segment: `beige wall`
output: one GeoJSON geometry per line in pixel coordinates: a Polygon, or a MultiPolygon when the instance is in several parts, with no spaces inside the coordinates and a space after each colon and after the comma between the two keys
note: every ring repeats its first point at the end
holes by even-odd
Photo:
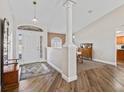
{"type": "Polygon", "coordinates": [[[66,43],[65,42],[65,34],[57,33],[48,32],[48,47],[51,47],[51,42],[52,38],[57,37],[61,38],[62,40],[62,44],[66,43]]]}
{"type": "Polygon", "coordinates": [[[93,58],[94,60],[103,62],[111,64],[115,64],[115,58],[116,56],[115,51],[116,53],[115,48],[115,33],[120,26],[120,25],[124,25],[124,6],[123,6],[119,8],[103,17],[95,22],[80,30],[79,32],[75,33],[76,39],[76,44],[79,46],[80,43],[88,43],[86,42],[91,43],[89,42],[93,43],[93,58]]]}

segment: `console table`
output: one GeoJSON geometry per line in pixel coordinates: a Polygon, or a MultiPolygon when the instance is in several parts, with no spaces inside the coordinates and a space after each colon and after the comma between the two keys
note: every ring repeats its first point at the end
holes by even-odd
{"type": "MultiPolygon", "coordinates": [[[[19,68],[18,63],[16,62],[17,63],[12,63],[4,64],[3,68],[2,79],[2,91],[7,91],[11,89],[16,88],[19,86],[18,74],[19,68]]],[[[12,60],[16,60],[17,61],[17,59],[9,59],[12,60]]]]}

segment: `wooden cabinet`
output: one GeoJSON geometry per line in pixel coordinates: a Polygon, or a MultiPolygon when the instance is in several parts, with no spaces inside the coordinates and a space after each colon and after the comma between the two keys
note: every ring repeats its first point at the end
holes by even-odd
{"type": "Polygon", "coordinates": [[[79,48],[79,50],[81,53],[84,59],[91,59],[92,61],[92,43],[82,43],[81,46],[83,48],[79,48]]]}
{"type": "Polygon", "coordinates": [[[2,91],[9,91],[7,90],[12,89],[18,87],[19,83],[18,76],[18,65],[18,64],[16,63],[12,64],[4,65],[3,69],[4,68],[2,75],[2,91]]]}
{"type": "Polygon", "coordinates": [[[117,44],[124,44],[124,36],[118,36],[117,39],[117,44]]]}
{"type": "Polygon", "coordinates": [[[81,52],[83,59],[91,59],[92,61],[92,48],[79,48],[79,52],[81,52]]]}
{"type": "Polygon", "coordinates": [[[83,54],[83,58],[90,59],[92,59],[92,48],[83,48],[82,50],[83,54]]]}
{"type": "Polygon", "coordinates": [[[124,61],[124,50],[117,50],[117,60],[122,61],[124,61]]]}

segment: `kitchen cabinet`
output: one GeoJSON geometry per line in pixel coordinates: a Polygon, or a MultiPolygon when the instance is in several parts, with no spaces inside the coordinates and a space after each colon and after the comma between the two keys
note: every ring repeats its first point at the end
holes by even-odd
{"type": "Polygon", "coordinates": [[[118,36],[117,39],[117,44],[124,44],[124,36],[118,36]]]}
{"type": "Polygon", "coordinates": [[[118,49],[117,52],[117,60],[120,61],[124,61],[124,50],[118,49]]]}

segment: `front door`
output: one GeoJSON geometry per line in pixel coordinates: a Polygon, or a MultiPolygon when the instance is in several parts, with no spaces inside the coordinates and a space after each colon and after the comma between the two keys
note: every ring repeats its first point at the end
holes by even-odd
{"type": "Polygon", "coordinates": [[[21,57],[22,55],[20,63],[22,64],[36,62],[40,62],[41,60],[41,34],[43,33],[39,32],[31,31],[27,31],[23,30],[25,31],[21,31],[22,38],[21,45],[22,43],[21,57]]]}

